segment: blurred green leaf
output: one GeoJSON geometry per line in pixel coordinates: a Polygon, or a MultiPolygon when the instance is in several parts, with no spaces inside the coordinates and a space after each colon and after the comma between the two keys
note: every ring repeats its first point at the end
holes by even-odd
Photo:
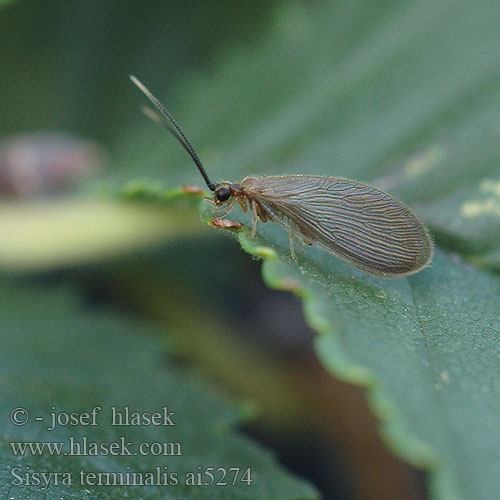
{"type": "Polygon", "coordinates": [[[447,245],[471,258],[475,264],[494,269],[500,269],[500,259],[492,257],[500,251],[500,182],[499,177],[493,177],[479,179],[468,187],[458,190],[452,194],[421,208],[421,213],[432,226],[437,237],[446,241],[447,245]]]}
{"type": "Polygon", "coordinates": [[[155,468],[178,474],[179,484],[167,486],[135,486],[134,490],[142,499],[190,499],[201,498],[295,499],[317,498],[313,488],[286,473],[265,450],[233,432],[239,415],[222,398],[188,373],[175,365],[164,353],[159,338],[154,338],[154,329],[150,326],[128,320],[121,314],[84,309],[69,289],[48,290],[4,284],[0,285],[2,359],[0,396],[2,408],[0,451],[0,491],[5,498],[56,499],[65,498],[122,499],[131,495],[128,486],[81,486],[79,472],[154,472],[155,468]],[[134,443],[126,449],[136,452],[140,443],[180,443],[180,456],[177,445],[167,449],[168,456],[135,455],[51,456],[47,451],[41,456],[15,456],[10,443],[45,442],[63,442],[67,452],[71,435],[78,444],[86,437],[88,442],[108,443],[124,441],[134,443]],[[203,470],[207,467],[240,467],[242,471],[251,468],[252,483],[237,482],[235,486],[187,486],[184,479],[187,473],[203,470]],[[158,412],[167,407],[174,425],[111,426],[111,406],[130,408],[130,412],[158,412]],[[11,471],[17,467],[16,474],[50,471],[69,472],[73,480],[71,487],[51,484],[44,492],[41,487],[20,485],[11,471]],[[102,407],[95,426],[59,426],[50,431],[50,412],[90,412],[96,406],[102,407]],[[9,420],[9,412],[17,407],[27,408],[30,421],[25,426],[15,426],[9,420]],[[43,422],[34,421],[36,416],[44,418],[43,422]]]}
{"type": "Polygon", "coordinates": [[[11,0],[12,5],[2,10],[0,20],[0,88],[0,135],[41,129],[67,131],[106,144],[122,131],[136,102],[127,77],[130,72],[137,72],[150,82],[161,82],[168,89],[181,80],[186,71],[193,66],[199,71],[210,69],[215,52],[226,43],[252,36],[266,27],[266,19],[270,4],[267,0],[239,3],[237,9],[233,0],[219,0],[215,6],[202,0],[191,0],[186,4],[158,1],[148,3],[147,7],[133,0],[109,0],[105,2],[69,2],[65,0],[19,1],[11,0]]]}
{"type": "Polygon", "coordinates": [[[151,187],[134,184],[125,189],[122,195],[137,202],[119,202],[88,200],[6,202],[0,203],[0,233],[5,235],[0,244],[0,269],[21,271],[32,270],[43,270],[65,266],[92,262],[125,254],[138,249],[178,239],[187,234],[203,234],[192,202],[199,197],[174,201],[179,191],[162,192],[152,191],[151,187]]]}

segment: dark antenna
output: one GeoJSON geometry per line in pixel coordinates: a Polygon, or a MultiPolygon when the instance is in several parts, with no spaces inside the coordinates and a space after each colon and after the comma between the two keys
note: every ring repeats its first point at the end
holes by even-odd
{"type": "Polygon", "coordinates": [[[180,127],[166,108],[162,104],[134,75],[130,75],[131,80],[146,96],[161,113],[163,118],[147,107],[143,110],[146,115],[153,120],[166,128],[183,147],[193,160],[204,179],[208,187],[211,191],[215,191],[215,186],[210,180],[197,154],[180,127]]]}

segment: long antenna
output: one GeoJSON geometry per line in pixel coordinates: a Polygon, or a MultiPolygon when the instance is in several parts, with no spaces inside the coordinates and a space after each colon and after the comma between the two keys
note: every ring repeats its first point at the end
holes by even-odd
{"type": "Polygon", "coordinates": [[[183,147],[193,160],[204,179],[208,187],[211,191],[215,191],[215,186],[210,180],[197,154],[180,127],[166,108],[134,75],[129,75],[131,80],[146,96],[161,113],[166,120],[166,122],[150,109],[143,110],[147,116],[165,127],[176,139],[183,147]]]}

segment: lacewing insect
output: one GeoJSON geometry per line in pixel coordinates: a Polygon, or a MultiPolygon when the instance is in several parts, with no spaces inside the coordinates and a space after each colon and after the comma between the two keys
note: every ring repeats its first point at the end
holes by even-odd
{"type": "Polygon", "coordinates": [[[294,237],[299,238],[305,245],[318,247],[369,273],[387,277],[399,277],[415,273],[427,266],[431,259],[433,251],[432,241],[427,230],[411,210],[399,200],[373,186],[344,178],[307,175],[251,176],[245,178],[238,184],[223,182],[215,184],[211,182],[196,152],[173,117],[154,95],[135,76],[130,76],[131,80],[148,98],[161,115],[148,108],[144,109],[145,114],[168,130],[183,147],[195,163],[209,189],[214,193],[212,203],[218,207],[225,207],[225,212],[217,219],[222,220],[238,202],[244,212],[249,204],[252,216],[251,238],[255,235],[258,221],[277,221],[289,232],[291,257],[297,260],[294,251],[294,237]]]}

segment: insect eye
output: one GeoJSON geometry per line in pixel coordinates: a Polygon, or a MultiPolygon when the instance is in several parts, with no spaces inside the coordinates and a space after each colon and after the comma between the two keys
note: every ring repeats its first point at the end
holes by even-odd
{"type": "Polygon", "coordinates": [[[227,187],[223,187],[219,189],[218,188],[216,195],[218,201],[223,202],[228,200],[231,195],[231,192],[229,188],[227,187]]]}

